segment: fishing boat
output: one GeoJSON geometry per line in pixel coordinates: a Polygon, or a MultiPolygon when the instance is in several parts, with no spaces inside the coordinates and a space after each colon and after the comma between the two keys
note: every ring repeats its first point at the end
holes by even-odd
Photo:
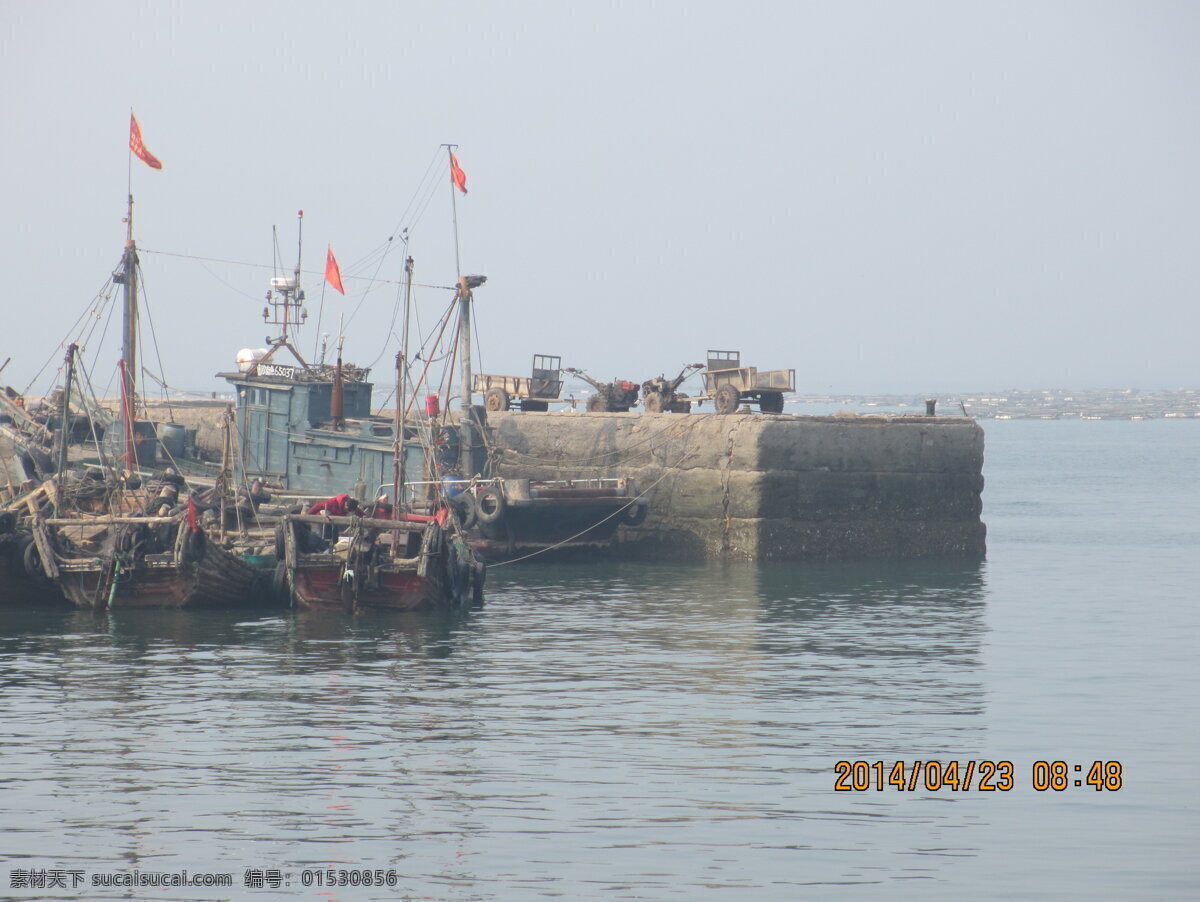
{"type": "Polygon", "coordinates": [[[261,598],[262,575],[231,542],[224,542],[223,525],[214,517],[203,523],[189,483],[170,467],[152,480],[144,469],[155,461],[159,441],[151,422],[136,420],[137,398],[136,364],[139,270],[137,248],[133,238],[133,193],[128,196],[127,235],[121,263],[112,279],[123,288],[123,346],[118,368],[121,393],[119,428],[106,429],[102,440],[94,427],[96,459],[91,466],[70,466],[68,456],[73,395],[84,395],[84,385],[77,379],[78,344],[68,344],[54,474],[24,500],[31,542],[23,555],[28,574],[53,581],[68,600],[82,608],[246,606],[261,598]]]}
{"type": "Polygon", "coordinates": [[[486,567],[446,517],[410,515],[398,519],[288,515],[281,520],[280,533],[287,584],[294,602],[303,608],[352,611],[373,608],[403,610],[482,603],[486,567]],[[314,528],[337,530],[342,536],[324,547],[313,548],[314,528]]]}
{"type": "MultiPolygon", "coordinates": [[[[424,478],[409,483],[407,473],[424,474],[433,425],[427,420],[406,420],[405,352],[396,354],[396,410],[392,418],[370,414],[372,384],[366,380],[369,371],[343,361],[344,339],[339,336],[335,366],[308,363],[294,345],[291,333],[303,319],[299,261],[292,277],[273,277],[270,298],[282,333],[261,351],[239,351],[239,372],[221,374],[235,386],[241,435],[239,462],[241,482],[254,477],[285,491],[338,495],[352,488],[356,497],[376,499],[367,516],[320,516],[305,512],[304,506],[281,516],[275,533],[276,585],[291,603],[303,608],[353,611],[374,608],[400,610],[482,603],[486,569],[483,561],[467,544],[461,522],[446,500],[445,488],[424,478]],[[284,351],[291,355],[289,364],[278,361],[284,351]]],[[[411,257],[406,264],[411,290],[411,257]]]]}
{"type": "MultiPolygon", "coordinates": [[[[299,264],[293,275],[272,278],[268,311],[284,333],[267,348],[238,351],[238,371],[218,373],[234,387],[245,478],[259,477],[281,489],[331,495],[350,490],[359,499],[385,494],[398,510],[431,516],[435,507],[450,500],[471,546],[490,560],[522,558],[554,551],[603,548],[610,544],[619,525],[636,525],[644,519],[648,502],[631,479],[538,481],[500,478],[493,469],[486,407],[474,404],[471,349],[473,291],[486,283],[486,276],[461,274],[455,227],[457,280],[454,301],[430,334],[449,336],[447,358],[458,360],[460,409],[454,420],[444,399],[452,394],[448,377],[438,394],[429,393],[428,361],[440,356],[439,350],[424,349],[425,370],[414,376],[405,367],[397,378],[397,416],[392,420],[371,413],[372,391],[369,371],[343,362],[340,340],[336,365],[308,363],[291,342],[288,330],[304,321],[299,264]],[[390,485],[395,451],[400,469],[421,478],[390,485]],[[426,404],[418,409],[413,401],[424,394],[426,404]]],[[[411,305],[412,257],[406,260],[405,312],[401,359],[408,361],[408,322],[411,305]]],[[[458,169],[451,151],[452,199],[458,169]]]]}
{"type": "Polygon", "coordinates": [[[64,599],[53,582],[47,579],[37,566],[36,549],[32,550],[33,538],[28,522],[27,501],[43,480],[53,476],[53,464],[48,451],[49,433],[27,415],[22,405],[15,402],[19,395],[6,388],[0,391],[0,503],[0,603],[25,602],[60,602],[64,599]]]}
{"type": "MultiPolygon", "coordinates": [[[[53,579],[65,597],[77,606],[97,610],[136,607],[245,607],[265,598],[263,575],[233,551],[212,540],[193,515],[149,516],[136,511],[155,497],[149,492],[130,488],[117,490],[108,500],[108,511],[90,514],[71,507],[64,516],[47,516],[40,508],[32,516],[35,560],[48,578],[53,579]]],[[[45,486],[49,494],[56,488],[53,481],[45,486]]]]}

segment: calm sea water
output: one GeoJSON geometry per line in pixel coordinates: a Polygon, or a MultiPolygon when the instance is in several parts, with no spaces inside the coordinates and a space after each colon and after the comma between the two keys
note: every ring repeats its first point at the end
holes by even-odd
{"type": "Polygon", "coordinates": [[[1200,422],[987,422],[988,562],[778,566],[652,565],[495,568],[485,609],[456,615],[347,617],[268,614],[118,612],[102,618],[67,610],[0,610],[0,700],[4,745],[0,782],[0,897],[68,899],[681,899],[1188,899],[1200,893],[1197,712],[1200,708],[1200,422]],[[1012,791],[834,791],[835,763],[839,761],[1012,761],[1012,791]],[[1122,762],[1119,791],[1032,789],[1033,761],[1122,762]],[[231,874],[231,888],[96,888],[96,875],[179,872],[231,874]],[[395,887],[303,886],[325,869],[395,871],[395,887]],[[62,872],[67,888],[14,887],[21,873],[62,872]]]}

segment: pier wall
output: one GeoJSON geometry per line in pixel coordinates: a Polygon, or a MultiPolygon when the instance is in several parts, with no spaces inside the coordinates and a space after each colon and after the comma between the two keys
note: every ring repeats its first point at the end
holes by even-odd
{"type": "Polygon", "coordinates": [[[981,427],[970,418],[905,416],[833,416],[610,413],[507,413],[489,413],[491,451],[498,476],[555,479],[630,476],[651,499],[649,515],[643,526],[619,530],[623,555],[762,560],[946,557],[983,558],[987,531],[981,519],[984,439],[981,427]]]}

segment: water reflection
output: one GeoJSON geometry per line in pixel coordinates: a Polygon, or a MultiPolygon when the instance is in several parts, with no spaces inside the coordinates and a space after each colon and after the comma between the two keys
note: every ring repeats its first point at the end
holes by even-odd
{"type": "MultiPolygon", "coordinates": [[[[0,785],[11,857],[41,863],[52,848],[62,865],[153,861],[159,870],[350,865],[401,869],[407,892],[443,899],[454,884],[471,898],[527,898],[548,893],[585,896],[622,887],[641,897],[724,897],[750,887],[865,881],[863,857],[844,853],[864,818],[881,818],[894,799],[832,797],[830,767],[838,757],[968,756],[977,746],[985,571],[944,565],[807,565],[800,567],[623,564],[599,567],[497,568],[490,577],[488,606],[477,611],[360,616],[275,612],[254,617],[218,611],[6,612],[0,660],[10,744],[0,785]],[[803,871],[789,862],[804,851],[803,871]]],[[[892,812],[885,830],[912,829],[913,819],[892,812]]],[[[961,817],[946,805],[936,822],[961,827],[961,817]]],[[[906,862],[916,875],[929,875],[937,863],[906,862]]]]}

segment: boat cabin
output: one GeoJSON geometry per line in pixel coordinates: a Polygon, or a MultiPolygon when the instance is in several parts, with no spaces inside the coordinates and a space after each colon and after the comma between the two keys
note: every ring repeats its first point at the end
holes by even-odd
{"type": "MultiPolygon", "coordinates": [[[[236,395],[236,440],[244,477],[259,477],[288,491],[332,495],[348,492],[366,502],[381,492],[391,494],[395,432],[393,419],[370,414],[373,384],[366,380],[367,371],[359,371],[361,378],[342,378],[342,415],[335,411],[333,368],[326,366],[288,366],[266,364],[250,367],[248,372],[218,373],[234,387],[236,395]]],[[[405,444],[405,480],[409,482],[424,480],[424,453],[411,426],[405,444]]]]}

